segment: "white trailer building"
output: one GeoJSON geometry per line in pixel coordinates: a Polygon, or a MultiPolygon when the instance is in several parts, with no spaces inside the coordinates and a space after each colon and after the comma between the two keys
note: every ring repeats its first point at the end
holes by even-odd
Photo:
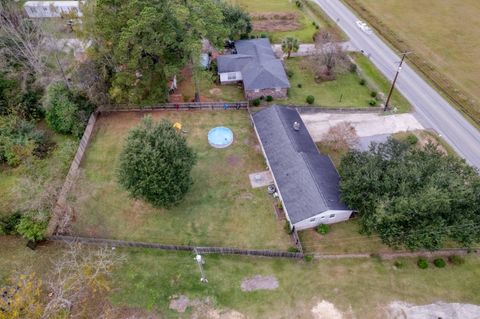
{"type": "Polygon", "coordinates": [[[75,16],[79,17],[83,16],[80,7],[80,6],[83,1],[27,1],[24,5],[24,9],[30,18],[56,18],[61,17],[72,14],[75,16]]]}

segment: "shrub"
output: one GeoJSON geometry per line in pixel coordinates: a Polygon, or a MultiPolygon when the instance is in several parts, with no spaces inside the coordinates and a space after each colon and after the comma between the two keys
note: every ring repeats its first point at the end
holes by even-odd
{"type": "Polygon", "coordinates": [[[262,33],[260,36],[260,38],[267,38],[267,34],[266,33],[262,33]]]}
{"type": "Polygon", "coordinates": [[[284,229],[286,233],[290,235],[291,234],[293,233],[293,229],[290,224],[288,220],[285,221],[284,229]]]}
{"type": "Polygon", "coordinates": [[[361,80],[360,78],[359,84],[363,86],[366,84],[366,80],[362,78],[361,80]]]}
{"type": "Polygon", "coordinates": [[[398,260],[394,262],[394,266],[397,268],[402,268],[404,267],[404,263],[401,261],[398,260]]]}
{"type": "Polygon", "coordinates": [[[286,69],[286,73],[289,78],[293,77],[294,73],[294,71],[290,69],[286,69]]]}
{"type": "Polygon", "coordinates": [[[296,0],[295,3],[298,8],[302,8],[303,7],[303,3],[299,0],[296,0]]]}
{"type": "Polygon", "coordinates": [[[277,207],[282,210],[283,209],[283,205],[281,200],[280,199],[277,203],[277,207]]]}
{"type": "Polygon", "coordinates": [[[86,126],[90,115],[93,110],[93,105],[83,96],[77,93],[71,92],[62,82],[57,82],[48,87],[44,103],[45,115],[47,123],[53,130],[62,134],[71,134],[80,138],[86,126]]]}
{"type": "Polygon", "coordinates": [[[414,134],[409,134],[405,139],[405,140],[408,144],[412,145],[412,146],[417,144],[418,142],[418,137],[414,134]]]}
{"type": "Polygon", "coordinates": [[[33,155],[40,157],[44,157],[53,147],[54,144],[49,136],[43,131],[36,128],[34,123],[25,120],[15,115],[10,115],[5,117],[0,117],[0,163],[5,162],[10,166],[14,167],[19,165],[20,163],[33,155]]]}
{"type": "Polygon", "coordinates": [[[304,255],[304,260],[307,262],[311,262],[313,259],[313,255],[309,254],[305,254],[307,255],[304,255]]]}
{"type": "Polygon", "coordinates": [[[16,228],[17,233],[25,238],[30,241],[36,242],[41,240],[45,238],[45,232],[47,224],[46,222],[39,222],[28,216],[22,216],[16,228]]]}
{"type": "Polygon", "coordinates": [[[259,106],[261,102],[259,98],[257,98],[253,100],[252,103],[254,106],[259,106]]]}
{"type": "Polygon", "coordinates": [[[318,234],[325,235],[329,232],[329,226],[326,224],[321,224],[316,227],[316,231],[318,234]]]}
{"type": "Polygon", "coordinates": [[[372,98],[376,98],[378,94],[376,91],[371,91],[370,95],[372,98]]]}
{"type": "Polygon", "coordinates": [[[444,268],[446,265],[446,263],[444,259],[442,258],[436,258],[438,259],[434,259],[433,264],[438,268],[444,268]]]}
{"type": "Polygon", "coordinates": [[[298,83],[297,86],[298,88],[302,88],[302,84],[300,83],[298,83]]]}
{"type": "Polygon", "coordinates": [[[425,269],[428,268],[428,261],[424,258],[419,258],[417,262],[417,266],[421,269],[425,269]]]}
{"type": "Polygon", "coordinates": [[[152,117],[145,117],[140,124],[129,132],[119,159],[118,175],[120,184],[131,193],[134,198],[141,198],[158,207],[170,207],[181,201],[193,182],[190,173],[196,161],[196,154],[187,144],[185,137],[176,131],[171,122],[164,120],[157,124],[153,122],[152,117]]]}
{"type": "Polygon", "coordinates": [[[318,30],[319,30],[320,26],[319,28],[319,25],[315,25],[315,29],[318,30]]]}
{"type": "Polygon", "coordinates": [[[268,102],[272,102],[273,101],[273,97],[270,95],[269,94],[266,98],[267,103],[268,102]]]}
{"type": "Polygon", "coordinates": [[[369,101],[369,105],[372,106],[376,106],[377,102],[377,100],[375,99],[370,99],[369,101]]]}
{"type": "Polygon", "coordinates": [[[20,223],[21,217],[22,217],[20,213],[14,213],[0,218],[0,234],[8,235],[15,234],[17,225],[20,223]]]}
{"type": "Polygon", "coordinates": [[[314,96],[310,95],[309,94],[306,98],[306,102],[309,104],[313,104],[315,100],[314,96]]]}
{"type": "Polygon", "coordinates": [[[299,249],[295,247],[292,246],[288,248],[287,251],[290,252],[295,253],[299,252],[299,249]]]}
{"type": "Polygon", "coordinates": [[[357,65],[355,63],[351,63],[349,66],[349,71],[352,73],[356,73],[357,69],[357,65]]]}
{"type": "Polygon", "coordinates": [[[465,263],[465,259],[463,257],[456,255],[451,255],[453,256],[449,256],[448,259],[449,262],[454,265],[461,265],[465,263]]]}

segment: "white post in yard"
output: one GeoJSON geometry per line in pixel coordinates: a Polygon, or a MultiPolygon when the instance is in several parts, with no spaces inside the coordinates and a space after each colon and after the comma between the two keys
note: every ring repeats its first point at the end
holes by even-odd
{"type": "Polygon", "coordinates": [[[195,258],[194,258],[198,265],[200,270],[201,276],[201,277],[200,281],[204,283],[208,283],[208,281],[206,277],[205,276],[203,268],[204,261],[201,255],[197,253],[197,252],[196,248],[194,251],[196,255],[195,258]]]}

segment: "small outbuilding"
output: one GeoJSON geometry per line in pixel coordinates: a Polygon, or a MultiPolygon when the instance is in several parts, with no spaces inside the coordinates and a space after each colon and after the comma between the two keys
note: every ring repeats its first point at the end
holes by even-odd
{"type": "Polygon", "coordinates": [[[321,224],[330,224],[347,220],[352,216],[353,211],[340,200],[339,175],[329,156],[320,153],[303,122],[296,108],[274,105],[252,114],[252,118],[255,130],[268,165],[273,177],[277,192],[283,204],[283,208],[290,223],[295,229],[300,230],[315,227],[321,224]]]}
{"type": "Polygon", "coordinates": [[[24,8],[27,14],[31,18],[56,18],[63,17],[68,15],[72,15],[75,17],[82,17],[80,6],[83,1],[28,1],[24,3],[24,8]]]}

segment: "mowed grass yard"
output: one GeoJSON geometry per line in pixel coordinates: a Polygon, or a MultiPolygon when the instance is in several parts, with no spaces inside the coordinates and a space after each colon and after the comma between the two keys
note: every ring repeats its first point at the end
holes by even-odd
{"type": "Polygon", "coordinates": [[[305,58],[291,58],[285,60],[285,65],[287,69],[293,71],[293,75],[290,79],[291,88],[289,90],[289,97],[286,103],[293,105],[307,105],[306,98],[309,94],[315,97],[314,105],[337,107],[369,107],[368,102],[371,99],[370,94],[371,90],[365,85],[359,85],[360,77],[355,73],[348,72],[338,75],[336,80],[319,83],[315,82],[315,76],[308,64],[305,58]],[[301,83],[301,89],[297,86],[301,83]]]}
{"type": "Polygon", "coordinates": [[[396,31],[411,47],[417,54],[423,57],[454,82],[457,86],[471,95],[478,101],[480,100],[480,91],[477,86],[480,81],[480,63],[478,59],[480,55],[480,46],[478,42],[480,35],[480,1],[474,0],[453,1],[449,0],[425,0],[421,1],[409,0],[398,1],[394,0],[359,0],[369,11],[373,13],[392,29],[396,31]]]}
{"type": "Polygon", "coordinates": [[[134,200],[117,182],[116,170],[118,165],[118,159],[126,135],[147,113],[119,113],[100,117],[96,124],[94,135],[82,164],[82,174],[70,196],[76,214],[73,232],[77,235],[163,243],[167,244],[225,246],[245,248],[263,248],[286,249],[289,245],[289,239],[283,229],[283,224],[275,219],[272,200],[265,188],[252,189],[248,174],[266,169],[265,162],[259,148],[247,111],[170,111],[149,113],[156,121],[163,119],[182,123],[183,129],[188,130],[187,141],[197,153],[198,161],[192,173],[194,183],[184,199],[179,205],[168,210],[155,208],[141,200],[134,200]],[[210,129],[217,126],[225,126],[231,128],[234,134],[234,143],[226,149],[214,149],[208,143],[207,134],[210,129]]]}
{"type": "MultiPolygon", "coordinates": [[[[311,309],[323,299],[332,303],[349,318],[385,318],[384,309],[390,302],[398,300],[420,305],[441,301],[480,304],[480,295],[478,291],[478,278],[480,274],[480,258],[473,256],[467,257],[465,264],[460,266],[448,265],[442,269],[435,268],[431,263],[428,269],[422,270],[416,266],[416,259],[401,259],[405,266],[401,268],[395,268],[392,261],[380,261],[374,258],[329,260],[315,261],[308,263],[296,260],[231,256],[205,255],[205,272],[209,282],[205,284],[200,283],[198,268],[191,253],[178,253],[139,249],[116,249],[127,258],[124,262],[113,269],[112,291],[107,296],[113,305],[125,309],[149,310],[161,318],[187,318],[193,312],[188,308],[186,314],[180,314],[168,309],[170,296],[185,294],[191,299],[201,299],[210,298],[213,307],[217,309],[234,309],[251,318],[312,318],[311,309]],[[271,291],[263,290],[252,292],[241,292],[240,285],[244,278],[256,275],[273,275],[278,279],[279,288],[271,291]]],[[[17,238],[0,236],[0,267],[0,285],[4,285],[11,275],[32,271],[42,277],[47,276],[54,260],[62,251],[64,247],[58,244],[48,244],[33,251],[25,247],[25,241],[17,238]]]]}

